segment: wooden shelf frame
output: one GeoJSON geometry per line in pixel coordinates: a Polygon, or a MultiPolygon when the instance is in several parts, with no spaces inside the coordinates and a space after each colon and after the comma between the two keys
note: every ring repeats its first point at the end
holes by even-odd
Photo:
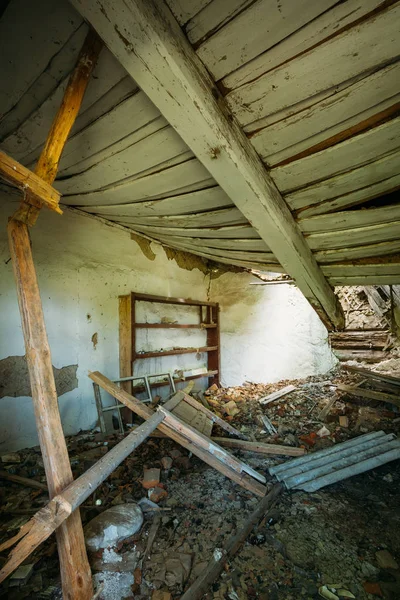
{"type": "MultiPolygon", "coordinates": [[[[220,350],[219,307],[218,303],[188,299],[168,297],[132,292],[131,294],[120,296],[119,301],[120,377],[130,377],[134,375],[134,365],[136,361],[165,356],[170,356],[194,353],[207,353],[207,373],[186,377],[190,380],[204,377],[208,378],[210,385],[215,383],[219,386],[220,370],[220,350]],[[182,347],[166,350],[142,352],[136,348],[136,329],[174,329],[190,330],[194,329],[206,331],[206,345],[199,347],[182,347]],[[184,306],[199,307],[199,318],[197,323],[145,323],[136,321],[136,302],[143,302],[184,306]]],[[[127,393],[132,393],[132,383],[128,381],[121,384],[127,393]]]]}

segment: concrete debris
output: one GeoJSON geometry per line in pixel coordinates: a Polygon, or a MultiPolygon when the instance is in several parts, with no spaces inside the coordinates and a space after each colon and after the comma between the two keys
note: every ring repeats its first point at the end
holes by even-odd
{"type": "MultiPolygon", "coordinates": [[[[314,492],[284,491],[279,503],[251,534],[205,597],[211,600],[315,600],[323,586],[339,598],[396,600],[400,595],[400,523],[398,517],[398,498],[400,491],[400,461],[396,461],[314,492]]],[[[85,526],[110,509],[140,506],[143,523],[137,532],[89,555],[99,600],[130,598],[141,600],[169,600],[180,597],[206,568],[216,548],[223,548],[226,541],[240,530],[260,500],[168,439],[151,437],[125,460],[79,509],[85,526]],[[154,470],[154,484],[149,489],[142,486],[145,472],[154,470]],[[156,504],[146,496],[156,487],[164,497],[156,504]],[[151,550],[146,550],[155,530],[151,550]],[[156,531],[154,518],[160,520],[156,531]]],[[[375,434],[381,431],[397,435],[400,430],[400,412],[394,405],[337,393],[336,384],[356,386],[365,380],[365,375],[341,370],[318,377],[266,385],[248,382],[241,386],[225,388],[211,387],[203,395],[211,409],[248,438],[247,447],[231,445],[228,450],[264,475],[271,468],[290,463],[292,459],[280,454],[260,454],[253,450],[261,446],[281,447],[310,457],[322,450],[336,449],[345,442],[360,438],[361,433],[375,434]],[[264,405],[258,401],[289,386],[295,387],[290,393],[264,405]],[[224,407],[233,400],[238,412],[234,416],[227,414],[224,407]],[[328,403],[332,405],[324,420],[319,417],[328,403]],[[261,416],[267,417],[273,429],[268,430],[261,416]],[[323,437],[317,434],[324,426],[330,432],[323,437]]],[[[20,482],[0,480],[0,543],[15,535],[32,514],[48,502],[43,464],[38,447],[17,451],[21,461],[1,463],[8,474],[39,481],[44,489],[28,487],[20,482]]],[[[53,535],[29,558],[30,574],[27,579],[5,579],[0,594],[1,598],[47,600],[61,599],[61,590],[56,545],[53,535]]],[[[105,452],[124,438],[121,433],[105,436],[95,430],[66,438],[75,479],[105,452]]],[[[223,437],[231,442],[241,442],[214,423],[212,437],[223,437]]],[[[374,380],[361,385],[379,391],[374,380]]],[[[267,489],[273,485],[267,474],[267,489]]]]}
{"type": "Polygon", "coordinates": [[[142,485],[145,489],[150,489],[156,487],[160,480],[160,469],[158,468],[151,468],[149,469],[145,469],[143,478],[142,485]]]}
{"type": "Polygon", "coordinates": [[[137,504],[131,503],[129,504],[119,504],[108,509],[93,519],[86,525],[84,529],[86,544],[89,550],[95,552],[101,549],[111,547],[130,537],[139,531],[143,523],[143,514],[141,509],[137,504]]]}

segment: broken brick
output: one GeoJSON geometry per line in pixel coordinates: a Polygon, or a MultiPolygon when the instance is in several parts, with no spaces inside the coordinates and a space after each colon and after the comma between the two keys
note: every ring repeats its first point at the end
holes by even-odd
{"type": "Polygon", "coordinates": [[[161,501],[162,499],[166,498],[168,494],[166,490],[161,487],[157,486],[151,489],[150,489],[148,493],[149,499],[153,502],[157,503],[161,501]]]}
{"type": "Polygon", "coordinates": [[[234,416],[240,412],[236,404],[233,400],[231,400],[224,405],[223,410],[230,416],[234,416]]]}
{"type": "Polygon", "coordinates": [[[339,416],[339,424],[341,427],[348,428],[349,424],[349,420],[347,416],[339,416]]]}
{"type": "Polygon", "coordinates": [[[148,489],[156,487],[160,480],[160,472],[161,472],[159,468],[151,468],[149,469],[145,469],[144,472],[144,476],[142,482],[142,486],[146,489],[148,489]]]}

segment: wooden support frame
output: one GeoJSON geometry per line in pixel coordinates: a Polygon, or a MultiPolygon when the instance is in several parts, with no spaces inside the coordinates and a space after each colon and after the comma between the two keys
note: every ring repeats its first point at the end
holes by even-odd
{"type": "MultiPolygon", "coordinates": [[[[39,197],[28,190],[20,207],[8,224],[8,236],[22,324],[36,422],[50,496],[54,497],[73,481],[73,477],[60,417],[50,351],[37,279],[32,254],[28,226],[35,223],[41,207],[46,203],[46,197],[39,197]]],[[[101,39],[91,30],[87,36],[76,66],[68,83],[61,106],[54,120],[43,151],[39,159],[35,174],[30,181],[41,179],[45,190],[53,183],[63,148],[80,107],[86,87],[102,46],[101,39]]],[[[93,593],[91,573],[87,555],[79,511],[74,511],[59,527],[56,534],[64,600],[91,600],[93,593]]]]}
{"type": "Polygon", "coordinates": [[[72,0],[72,4],[96,30],[123,66],[187,144],[264,240],[287,273],[294,278],[299,288],[330,330],[344,328],[344,316],[338,299],[323,274],[281,194],[246,136],[228,110],[216,87],[163,0],[132,0],[128,5],[122,0],[72,0]]]}

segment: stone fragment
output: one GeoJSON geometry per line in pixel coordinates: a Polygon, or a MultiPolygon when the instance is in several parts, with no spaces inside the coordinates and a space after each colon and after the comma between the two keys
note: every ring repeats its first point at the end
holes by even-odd
{"type": "Polygon", "coordinates": [[[17,453],[9,453],[7,454],[3,454],[1,457],[1,462],[4,463],[20,463],[21,461],[20,455],[17,453]]]}
{"type": "Polygon", "coordinates": [[[114,506],[100,514],[89,522],[84,529],[86,544],[89,550],[95,552],[103,548],[114,546],[120,542],[130,537],[139,531],[143,523],[143,514],[141,508],[136,504],[131,503],[114,506]]]}
{"type": "Polygon", "coordinates": [[[167,591],[158,590],[154,590],[152,595],[151,600],[171,600],[172,598],[171,593],[167,591]]]}
{"type": "Polygon", "coordinates": [[[156,487],[160,480],[160,469],[158,468],[151,468],[149,469],[145,469],[144,471],[144,475],[142,483],[142,485],[145,489],[149,489],[155,487],[156,487]]]}
{"type": "Polygon", "coordinates": [[[375,554],[379,567],[383,569],[392,569],[396,570],[400,567],[396,561],[393,557],[388,551],[389,550],[380,550],[375,554]]]}
{"type": "Polygon", "coordinates": [[[168,494],[166,490],[160,487],[156,487],[149,489],[148,493],[149,499],[153,502],[157,503],[161,501],[162,499],[166,498],[168,494]]]}
{"type": "Polygon", "coordinates": [[[339,424],[341,427],[348,428],[349,424],[349,420],[347,416],[339,416],[339,424]]]}
{"type": "Polygon", "coordinates": [[[369,582],[365,582],[363,585],[365,592],[369,594],[382,597],[383,595],[379,583],[369,582]]]}
{"type": "Polygon", "coordinates": [[[235,402],[235,401],[232,400],[228,402],[223,406],[223,409],[228,415],[233,417],[234,416],[240,412],[235,402]]]}
{"type": "Polygon", "coordinates": [[[166,456],[161,459],[161,461],[163,469],[168,470],[172,467],[173,461],[171,457],[167,456],[166,456]]]}

